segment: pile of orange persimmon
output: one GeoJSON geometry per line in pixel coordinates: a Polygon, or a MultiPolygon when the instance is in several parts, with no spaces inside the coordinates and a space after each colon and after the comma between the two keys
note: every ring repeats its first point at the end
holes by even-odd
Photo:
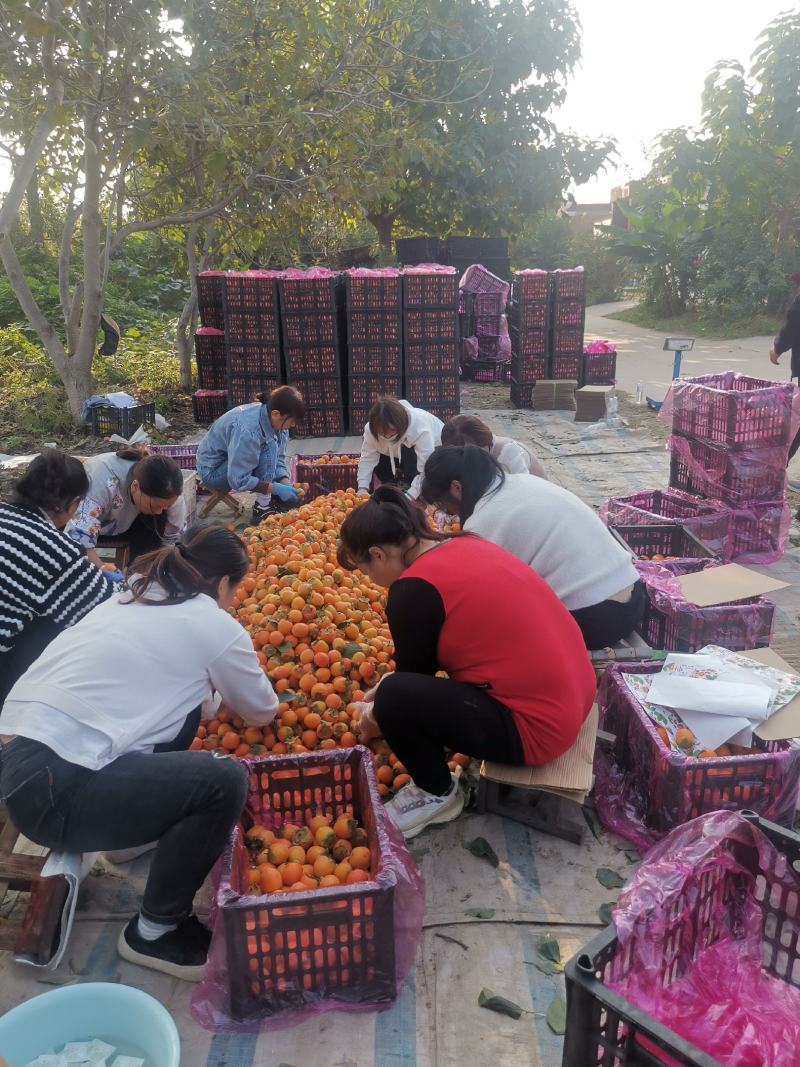
{"type": "MultiPolygon", "coordinates": [[[[223,707],[213,720],[199,727],[192,749],[224,750],[237,757],[306,752],[355,745],[353,722],[357,704],[384,673],[394,669],[393,648],[384,610],[385,592],[360,573],[341,570],[336,560],[338,530],[345,517],[363,498],[350,488],[319,497],[287,513],[270,516],[257,527],[246,528],[243,535],[252,566],[237,591],[232,610],[250,634],[260,660],[281,701],[275,721],[265,728],[252,727],[223,707]]],[[[383,741],[372,745],[379,791],[383,797],[409,782],[407,770],[383,741]]],[[[451,762],[467,764],[466,757],[454,756],[451,762]]]]}

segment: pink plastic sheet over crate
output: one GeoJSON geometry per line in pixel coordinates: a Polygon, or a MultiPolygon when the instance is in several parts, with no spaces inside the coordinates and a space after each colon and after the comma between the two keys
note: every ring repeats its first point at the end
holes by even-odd
{"type": "Polygon", "coordinates": [[[625,683],[624,673],[655,674],[661,665],[649,662],[613,664],[606,669],[597,692],[601,729],[615,736],[613,743],[598,743],[594,761],[594,798],[600,822],[609,830],[620,835],[645,853],[671,830],[713,810],[750,810],[788,829],[793,823],[800,784],[800,751],[795,742],[758,742],[759,749],[736,755],[711,758],[695,758],[671,751],[662,741],[655,724],[625,683]]]}
{"type": "MultiPolygon", "coordinates": [[[[606,972],[604,984],[726,1067],[794,1067],[800,1054],[800,991],[797,987],[800,881],[788,857],[777,850],[757,826],[735,813],[721,811],[705,815],[677,829],[653,848],[621,893],[614,911],[618,949],[606,972]]],[[[642,1035],[637,1039],[666,1065],[679,1061],[654,1046],[642,1035]]]]}
{"type": "Polygon", "coordinates": [[[715,445],[673,434],[668,441],[668,447],[672,455],[670,485],[685,492],[696,493],[734,507],[744,506],[754,501],[773,501],[784,496],[786,483],[786,446],[776,446],[736,451],[724,446],[715,445]]]}
{"type": "Polygon", "coordinates": [[[303,269],[295,268],[289,268],[281,272],[274,273],[270,272],[260,272],[270,276],[278,277],[284,280],[302,280],[316,278],[330,278],[336,276],[336,272],[321,266],[303,269]]]}
{"type": "Polygon", "coordinates": [[[498,293],[507,299],[510,288],[509,283],[493,274],[480,264],[471,264],[464,273],[460,280],[459,285],[462,290],[472,293],[498,293]]]}
{"type": "Polygon", "coordinates": [[[736,449],[757,449],[774,448],[782,451],[784,466],[790,445],[798,426],[798,413],[794,412],[797,389],[790,383],[759,379],[729,371],[722,374],[675,379],[659,412],[659,417],[670,421],[674,433],[709,443],[736,449]]]}
{"type": "Polygon", "coordinates": [[[404,266],[402,272],[404,275],[413,274],[425,274],[438,273],[452,275],[456,275],[456,270],[453,266],[435,263],[425,263],[412,266],[404,266]]]}

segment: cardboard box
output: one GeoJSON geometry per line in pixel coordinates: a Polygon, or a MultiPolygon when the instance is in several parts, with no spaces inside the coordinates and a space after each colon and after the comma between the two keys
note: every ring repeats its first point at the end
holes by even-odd
{"type": "Polygon", "coordinates": [[[788,587],[789,583],[766,576],[758,572],[736,564],[729,564],[718,567],[711,567],[695,573],[679,576],[677,581],[687,602],[700,607],[706,607],[730,603],[765,595],[767,593],[788,587]]]}

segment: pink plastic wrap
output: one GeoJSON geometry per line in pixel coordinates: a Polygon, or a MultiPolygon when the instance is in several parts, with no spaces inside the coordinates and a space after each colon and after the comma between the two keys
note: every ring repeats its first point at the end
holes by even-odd
{"type": "Polygon", "coordinates": [[[293,268],[289,268],[281,272],[272,275],[286,280],[300,280],[316,278],[330,278],[336,276],[336,272],[326,267],[318,266],[305,269],[293,268]]]}
{"type": "Polygon", "coordinates": [[[201,327],[196,330],[196,336],[220,337],[224,337],[224,331],[213,327],[201,327]]]}
{"type": "Polygon", "coordinates": [[[204,389],[197,389],[194,393],[195,396],[200,397],[216,397],[227,396],[227,390],[223,389],[218,390],[204,389]]]}
{"type": "Polygon", "coordinates": [[[370,754],[362,746],[297,756],[266,757],[244,761],[250,771],[250,791],[242,823],[246,827],[256,823],[272,828],[286,821],[306,826],[315,815],[352,812],[367,832],[372,858],[370,881],[310,891],[251,896],[243,890],[247,860],[242,827],[238,825],[214,873],[217,886],[213,914],[213,936],[205,976],[192,997],[192,1016],[203,1028],[222,1033],[254,1033],[288,1027],[331,1010],[354,1012],[384,1010],[395,1001],[415,954],[421,933],[425,896],[423,879],[402,837],[389,818],[379,797],[370,754]]]}
{"type": "Polygon", "coordinates": [[[345,272],[352,277],[397,277],[401,275],[401,271],[397,268],[393,267],[373,268],[361,268],[350,268],[345,272]]]}
{"type": "Polygon", "coordinates": [[[753,501],[774,501],[784,495],[786,480],[786,445],[736,451],[721,446],[715,446],[677,435],[669,437],[668,447],[672,454],[670,485],[683,491],[700,494],[734,507],[745,505],[753,501]]]}
{"type": "Polygon", "coordinates": [[[617,352],[614,344],[607,340],[603,339],[595,339],[587,343],[584,347],[584,354],[590,355],[601,354],[609,354],[617,352]]]}
{"type": "Polygon", "coordinates": [[[791,525],[792,509],[784,500],[769,502],[753,502],[731,511],[730,532],[726,560],[746,564],[770,564],[782,558],[786,551],[791,525]]]}
{"type": "Polygon", "coordinates": [[[412,266],[404,266],[402,272],[404,275],[413,274],[423,274],[440,273],[452,275],[456,275],[456,269],[451,266],[435,263],[425,263],[412,266]]]}
{"type": "Polygon", "coordinates": [[[791,742],[762,742],[755,738],[755,749],[728,756],[700,759],[674,752],[663,743],[655,724],[625,683],[624,673],[653,674],[661,669],[660,665],[650,662],[613,664],[605,671],[597,694],[601,729],[614,736],[614,743],[598,743],[594,764],[594,799],[601,823],[645,852],[668,832],[710,811],[748,809],[784,827],[792,826],[800,785],[800,749],[791,742]]]}
{"type": "MultiPolygon", "coordinates": [[[[797,946],[800,924],[797,909],[800,880],[791,865],[800,853],[798,838],[789,837],[790,855],[780,852],[757,826],[736,813],[718,811],[701,817],[676,830],[656,845],[621,892],[614,913],[617,935],[617,951],[606,973],[606,985],[726,1067],[791,1067],[798,1063],[800,1044],[800,999],[797,946]]],[[[659,1050],[658,1062],[677,1063],[674,1058],[659,1050]]]]}
{"type": "Polygon", "coordinates": [[[730,531],[730,510],[718,502],[701,500],[687,494],[670,490],[644,490],[635,494],[609,499],[601,508],[601,518],[606,524],[623,525],[662,525],[674,523],[681,525],[723,559],[727,551],[730,531]]]}
{"type": "Polygon", "coordinates": [[[509,283],[493,274],[480,264],[472,264],[466,270],[460,280],[459,285],[462,290],[472,293],[496,293],[502,295],[506,300],[510,289],[509,283]]]}
{"type": "Polygon", "coordinates": [[[467,365],[476,361],[479,357],[479,341],[477,336],[462,337],[461,358],[462,364],[467,365]]]}
{"type": "Polygon", "coordinates": [[[754,449],[775,448],[781,452],[784,466],[792,438],[793,404],[796,388],[790,383],[769,381],[727,371],[721,374],[676,379],[672,384],[659,413],[659,417],[670,421],[674,433],[697,440],[738,449],[754,449]]]}

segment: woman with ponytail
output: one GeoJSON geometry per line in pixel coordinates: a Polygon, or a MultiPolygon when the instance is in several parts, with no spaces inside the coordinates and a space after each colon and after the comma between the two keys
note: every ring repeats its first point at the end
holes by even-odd
{"type": "Polygon", "coordinates": [[[15,486],[10,501],[0,505],[0,706],[12,686],[57,634],[75,623],[111,594],[110,584],[77,546],[63,534],[63,529],[75,512],[88,488],[88,478],[80,461],[54,449],[48,449],[35,458],[15,486]]]}
{"type": "Polygon", "coordinates": [[[117,536],[125,534],[128,541],[131,561],[166,544],[174,544],[186,524],[186,506],[183,497],[183,475],[176,462],[167,456],[150,455],[144,446],[126,446],[113,453],[106,453],[91,457],[84,462],[89,487],[74,516],[65,529],[67,536],[84,549],[95,566],[102,565],[96,549],[99,536],[117,536]]]}
{"type": "Polygon", "coordinates": [[[464,803],[456,780],[447,769],[444,747],[478,758],[516,765],[535,765],[550,762],[572,746],[593,703],[596,679],[576,623],[548,586],[535,572],[503,549],[471,534],[449,537],[429,528],[423,512],[396,487],[380,486],[368,502],[351,512],[341,527],[338,557],[341,566],[362,571],[373,581],[389,589],[386,612],[395,648],[396,672],[385,675],[370,693],[358,726],[364,743],[382,734],[414,779],[386,807],[406,837],[414,837],[428,825],[450,821],[459,815],[464,803]]]}
{"type": "Polygon", "coordinates": [[[438,448],[426,463],[423,491],[426,500],[459,515],[462,528],[506,549],[541,576],[577,621],[588,649],[601,649],[615,644],[640,627],[645,604],[645,592],[629,551],[612,536],[595,512],[576,495],[546,480],[526,474],[506,474],[488,452],[473,445],[438,448]]]}
{"type": "Polygon", "coordinates": [[[10,692],[0,717],[0,734],[16,736],[0,750],[0,795],[15,826],[35,843],[63,852],[127,850],[157,842],[140,910],[119,934],[118,949],[124,959],[188,980],[200,979],[211,935],[192,913],[193,899],[222,850],[245,802],[247,775],[240,763],[205,752],[187,752],[200,719],[200,705],[215,689],[229,708],[257,726],[273,719],[279,702],[258,660],[247,632],[227,611],[249,564],[242,541],[225,528],[194,526],[179,544],[142,557],[129,575],[129,590],[101,605],[71,629],[58,636],[10,692]]]}

